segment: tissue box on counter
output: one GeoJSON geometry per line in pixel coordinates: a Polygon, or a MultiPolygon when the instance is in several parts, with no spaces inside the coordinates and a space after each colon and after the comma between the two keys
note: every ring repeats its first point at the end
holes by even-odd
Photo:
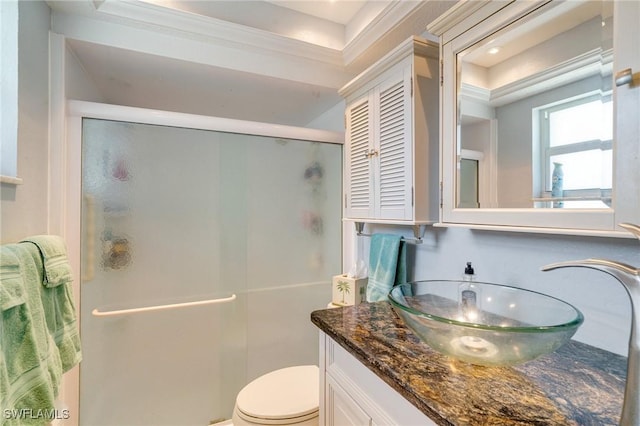
{"type": "Polygon", "coordinates": [[[347,276],[347,274],[333,276],[332,283],[332,303],[341,306],[356,305],[366,301],[366,289],[368,278],[352,278],[347,276]]]}

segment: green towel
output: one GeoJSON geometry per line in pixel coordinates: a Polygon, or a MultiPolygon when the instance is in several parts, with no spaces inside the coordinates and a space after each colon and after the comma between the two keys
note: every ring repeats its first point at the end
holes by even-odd
{"type": "Polygon", "coordinates": [[[59,351],[63,372],[66,372],[81,361],[81,348],[76,313],[73,298],[72,280],[70,273],[71,269],[68,263],[64,243],[60,237],[50,236],[39,236],[27,239],[21,244],[31,255],[35,263],[41,265],[45,272],[49,269],[49,274],[55,278],[50,278],[47,285],[46,272],[43,275],[43,279],[40,291],[42,305],[48,330],[59,351]],[[45,266],[48,262],[49,266],[45,266]]]}
{"type": "Polygon", "coordinates": [[[24,240],[21,242],[29,242],[35,244],[38,248],[42,259],[44,270],[44,275],[43,284],[47,287],[54,287],[72,282],[72,271],[67,258],[65,241],[60,237],[53,235],[37,235],[24,240]]]}
{"type": "Polygon", "coordinates": [[[386,234],[373,234],[371,240],[369,262],[369,275],[367,287],[367,301],[372,302],[388,300],[388,294],[394,285],[405,283],[407,274],[406,267],[406,254],[405,243],[401,240],[401,236],[386,234]]]}
{"type": "Polygon", "coordinates": [[[50,412],[54,409],[54,400],[57,395],[62,373],[61,363],[58,351],[48,332],[40,296],[42,285],[42,272],[29,251],[17,243],[0,247],[0,287],[2,287],[0,347],[0,425],[45,425],[50,420],[36,414],[50,412]]]}
{"type": "MultiPolygon", "coordinates": [[[[27,325],[22,323],[20,311],[24,309],[25,298],[23,292],[23,281],[20,270],[20,264],[16,256],[9,250],[2,247],[0,251],[0,409],[2,413],[7,405],[5,399],[12,392],[11,384],[14,380],[14,373],[8,371],[4,353],[10,356],[15,352],[22,339],[16,339],[12,330],[18,330],[27,325]]],[[[4,424],[1,418],[0,424],[4,424]]]]}
{"type": "Polygon", "coordinates": [[[20,263],[18,259],[12,251],[2,246],[0,253],[0,281],[2,285],[0,285],[0,312],[6,311],[13,307],[21,305],[25,303],[25,299],[23,289],[23,280],[20,269],[20,263]]]}

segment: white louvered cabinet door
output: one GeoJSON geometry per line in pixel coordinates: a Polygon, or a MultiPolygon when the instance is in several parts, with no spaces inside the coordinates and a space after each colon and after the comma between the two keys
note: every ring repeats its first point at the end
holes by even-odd
{"type": "Polygon", "coordinates": [[[346,200],[346,217],[368,219],[373,218],[375,213],[374,204],[375,204],[372,153],[373,147],[373,128],[372,124],[373,110],[370,92],[366,95],[347,106],[346,113],[346,129],[347,135],[346,158],[345,190],[346,200]]]}
{"type": "Polygon", "coordinates": [[[413,184],[412,155],[412,145],[413,141],[411,117],[411,67],[404,67],[395,73],[374,91],[374,102],[377,107],[375,129],[375,150],[377,154],[374,158],[375,165],[374,170],[376,186],[376,217],[381,219],[402,220],[408,220],[413,219],[413,211],[412,188],[413,184]]]}
{"type": "Polygon", "coordinates": [[[438,45],[413,36],[338,91],[346,98],[345,183],[345,218],[358,222],[409,225],[434,223],[438,218],[438,192],[439,74],[438,45]]]}

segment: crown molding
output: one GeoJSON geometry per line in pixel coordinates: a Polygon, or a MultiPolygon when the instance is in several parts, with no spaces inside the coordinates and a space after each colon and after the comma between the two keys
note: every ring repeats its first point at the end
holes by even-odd
{"type": "Polygon", "coordinates": [[[484,88],[476,86],[466,83],[461,83],[460,89],[462,96],[466,99],[478,101],[483,103],[488,104],[490,100],[491,93],[489,89],[484,88]]]}
{"type": "Polygon", "coordinates": [[[588,52],[549,68],[543,71],[491,90],[490,105],[496,107],[511,103],[520,99],[562,86],[596,74],[610,75],[612,71],[613,50],[609,49],[604,52],[600,49],[594,49],[588,52]]]}
{"type": "Polygon", "coordinates": [[[435,35],[440,36],[462,22],[466,19],[472,16],[482,8],[491,3],[491,0],[460,0],[439,17],[430,23],[427,27],[427,31],[435,35]]]}
{"type": "Polygon", "coordinates": [[[135,0],[126,1],[116,0],[103,0],[98,3],[94,3],[98,15],[105,15],[139,22],[161,31],[179,31],[183,37],[202,38],[231,46],[237,46],[248,47],[255,51],[268,52],[278,55],[292,56],[319,61],[332,66],[343,66],[342,53],[338,50],[316,45],[302,41],[293,39],[266,31],[237,24],[218,19],[195,14],[175,9],[170,9],[153,4],[135,0]]]}
{"type": "Polygon", "coordinates": [[[100,0],[64,1],[48,0],[54,11],[52,28],[67,37],[160,55],[248,72],[256,72],[274,77],[338,88],[354,77],[354,70],[349,70],[348,65],[369,55],[376,58],[381,55],[375,53],[387,39],[399,37],[398,29],[407,28],[407,35],[415,33],[416,22],[425,20],[423,16],[428,16],[429,1],[393,1],[342,50],[320,46],[267,31],[177,9],[173,9],[140,0],[100,0]],[[176,39],[177,43],[166,44],[171,37],[176,39]],[[153,34],[158,34],[157,41],[153,34]]]}
{"type": "Polygon", "coordinates": [[[411,54],[419,54],[422,56],[432,57],[437,59],[439,54],[439,47],[437,43],[415,36],[408,38],[408,39],[361,73],[341,88],[338,92],[342,97],[347,98],[361,88],[367,82],[371,81],[402,60],[406,58],[411,54]]]}
{"type": "Polygon", "coordinates": [[[479,101],[492,107],[498,107],[562,86],[596,74],[609,75],[612,71],[613,49],[602,52],[599,48],[593,50],[543,71],[491,90],[464,83],[461,84],[461,94],[467,99],[479,101]]]}
{"type": "Polygon", "coordinates": [[[95,0],[93,4],[98,15],[104,15],[131,20],[152,26],[158,30],[176,30],[189,37],[203,37],[217,42],[243,46],[280,55],[287,55],[316,60],[330,65],[344,67],[352,62],[405,20],[419,12],[422,6],[422,2],[390,2],[382,12],[341,51],[294,39],[267,31],[241,25],[218,19],[195,14],[176,9],[172,9],[137,0],[95,0]]]}
{"type": "Polygon", "coordinates": [[[422,2],[390,2],[380,14],[362,31],[344,47],[342,54],[345,65],[349,65],[359,56],[401,23],[401,22],[414,13],[420,8],[422,2]]]}

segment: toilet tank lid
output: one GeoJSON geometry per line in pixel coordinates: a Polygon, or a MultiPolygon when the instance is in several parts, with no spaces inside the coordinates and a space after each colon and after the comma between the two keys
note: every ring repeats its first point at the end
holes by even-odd
{"type": "Polygon", "coordinates": [[[319,403],[319,368],[313,365],[283,368],[269,373],[257,378],[244,387],[237,396],[236,402],[238,410],[251,417],[266,419],[279,419],[306,416],[318,411],[319,403]]]}

